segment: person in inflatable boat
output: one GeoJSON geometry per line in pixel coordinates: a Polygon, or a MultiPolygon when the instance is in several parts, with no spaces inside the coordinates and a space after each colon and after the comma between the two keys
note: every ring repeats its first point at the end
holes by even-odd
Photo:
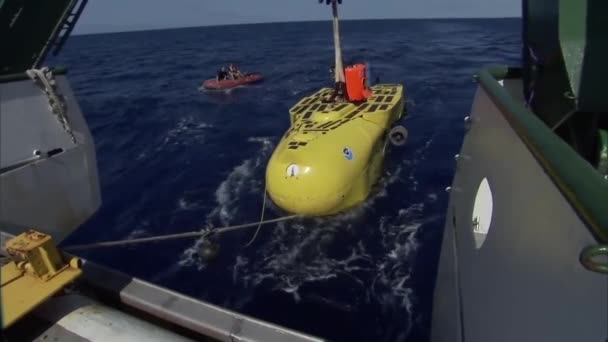
{"type": "Polygon", "coordinates": [[[228,71],[232,79],[235,80],[243,77],[244,76],[235,64],[230,64],[228,71]]]}

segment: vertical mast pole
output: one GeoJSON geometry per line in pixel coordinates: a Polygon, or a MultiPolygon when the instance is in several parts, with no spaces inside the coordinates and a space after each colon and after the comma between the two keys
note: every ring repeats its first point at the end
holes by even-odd
{"type": "Polygon", "coordinates": [[[343,63],[342,58],[342,53],[340,40],[339,23],[337,4],[337,0],[331,0],[332,4],[333,24],[334,45],[335,55],[335,83],[344,83],[345,79],[343,63]]]}

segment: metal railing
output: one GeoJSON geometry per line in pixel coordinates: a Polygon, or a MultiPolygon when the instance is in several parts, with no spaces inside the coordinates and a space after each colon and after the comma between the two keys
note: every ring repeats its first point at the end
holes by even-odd
{"type": "Polygon", "coordinates": [[[599,242],[608,242],[608,183],[593,166],[586,161],[521,102],[513,98],[504,87],[499,84],[498,80],[521,77],[521,69],[501,67],[483,69],[476,75],[476,79],[509,123],[553,181],[561,192],[573,207],[599,242]]]}

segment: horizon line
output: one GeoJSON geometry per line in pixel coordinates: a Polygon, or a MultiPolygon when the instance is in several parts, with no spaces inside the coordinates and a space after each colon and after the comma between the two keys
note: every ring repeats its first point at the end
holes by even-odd
{"type": "MultiPolygon", "coordinates": [[[[122,31],[108,31],[98,32],[76,33],[72,33],[71,36],[77,36],[96,35],[109,34],[130,33],[145,32],[167,30],[174,30],[200,28],[224,27],[231,26],[242,26],[253,25],[276,24],[305,23],[326,22],[331,24],[330,20],[321,19],[317,20],[311,20],[271,21],[255,22],[232,24],[215,24],[207,25],[185,26],[165,27],[142,29],[129,29],[122,31]]],[[[489,17],[436,17],[384,18],[363,18],[341,19],[342,22],[349,21],[379,21],[390,20],[394,21],[401,20],[472,20],[495,19],[522,19],[518,16],[491,16],[489,17]]]]}

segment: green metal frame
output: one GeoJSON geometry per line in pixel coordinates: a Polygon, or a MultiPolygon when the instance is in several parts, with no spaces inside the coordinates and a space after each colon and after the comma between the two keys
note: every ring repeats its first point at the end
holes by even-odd
{"type": "Polygon", "coordinates": [[[581,264],[587,269],[591,271],[603,274],[608,274],[608,263],[596,260],[597,257],[604,257],[604,258],[608,256],[608,245],[595,245],[584,248],[579,257],[581,264]]]}
{"type": "Polygon", "coordinates": [[[608,242],[608,183],[593,166],[586,161],[548,127],[533,113],[526,108],[523,103],[515,99],[499,84],[497,80],[512,78],[518,78],[521,73],[518,69],[503,67],[482,69],[476,76],[477,81],[501,111],[503,115],[560,190],[590,229],[594,236],[601,242],[608,242]]]}

